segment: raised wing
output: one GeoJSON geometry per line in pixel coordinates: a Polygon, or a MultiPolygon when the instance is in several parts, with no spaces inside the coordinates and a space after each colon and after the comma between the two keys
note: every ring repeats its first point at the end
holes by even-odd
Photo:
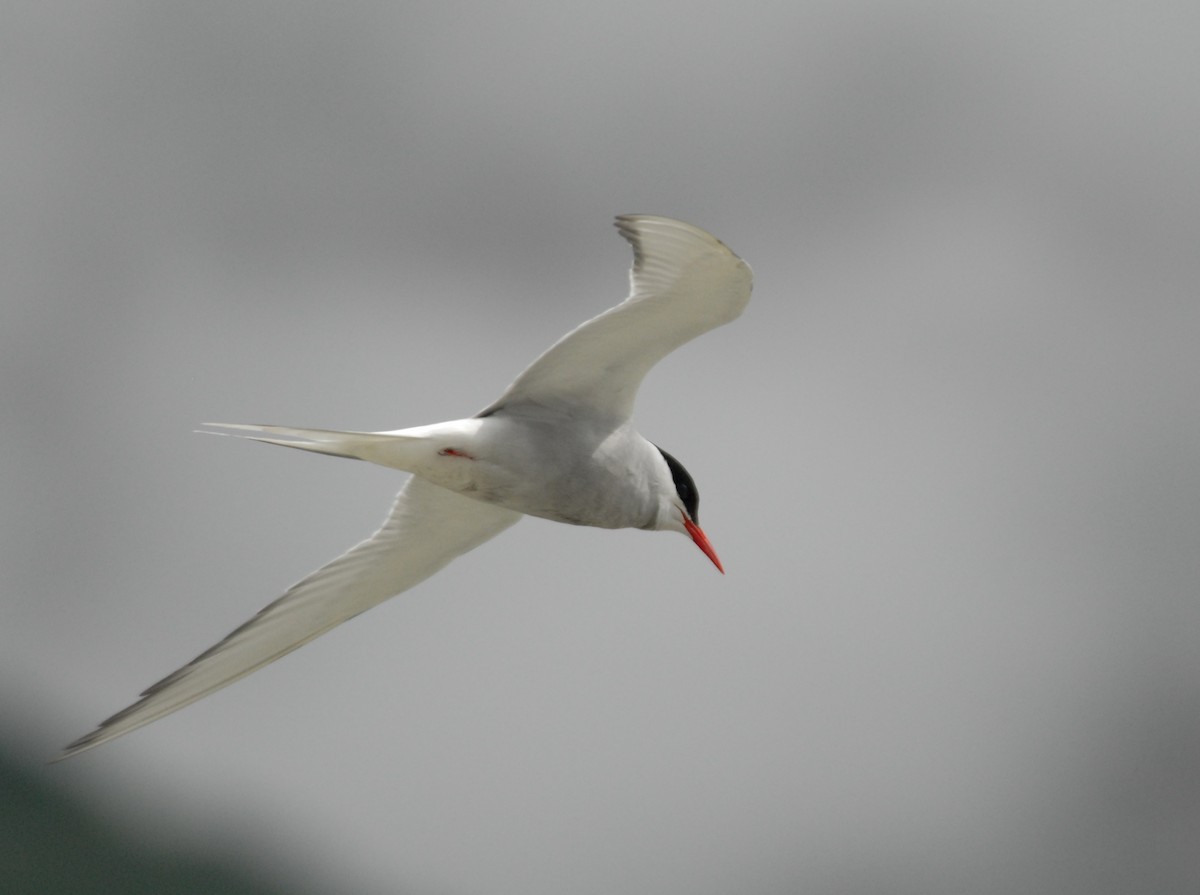
{"type": "Polygon", "coordinates": [[[102,722],[97,729],[67,746],[60,759],[94,747],[129,732],[177,710],[283,656],[339,624],[426,579],[461,554],[475,548],[517,521],[521,513],[459,495],[414,476],[403,487],[385,523],[374,535],[289,588],[286,593],[204,653],[147,689],[138,701],[102,722]]]}
{"type": "Polygon", "coordinates": [[[620,423],[631,415],[638,387],[647,372],[668,353],[701,334],[738,317],[749,300],[752,286],[751,269],[719,240],[703,230],[680,221],[657,216],[627,215],[616,218],[617,229],[633,245],[634,261],[630,276],[631,293],[622,303],[576,328],[551,347],[515,380],[498,400],[479,414],[485,416],[513,404],[582,405],[591,413],[620,423]]]}

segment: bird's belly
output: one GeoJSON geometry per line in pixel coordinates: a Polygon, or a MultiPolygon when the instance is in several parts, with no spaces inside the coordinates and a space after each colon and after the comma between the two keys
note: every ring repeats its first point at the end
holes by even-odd
{"type": "MultiPolygon", "coordinates": [[[[491,501],[526,514],[563,523],[613,529],[646,527],[654,521],[657,507],[650,504],[643,489],[637,488],[632,475],[593,469],[584,472],[537,479],[522,479],[519,487],[498,490],[491,501]]],[[[481,497],[487,493],[485,489],[480,490],[481,497]]]]}
{"type": "Polygon", "coordinates": [[[442,470],[435,483],[473,499],[501,506],[524,514],[569,524],[608,528],[643,528],[653,523],[656,510],[633,485],[629,478],[605,473],[548,476],[542,475],[523,475],[484,460],[468,460],[460,458],[463,462],[442,470]]]}
{"type": "Polygon", "coordinates": [[[603,437],[581,435],[565,426],[510,421],[501,416],[429,428],[435,437],[423,439],[418,454],[407,468],[436,484],[470,498],[534,516],[571,524],[608,528],[651,527],[656,517],[658,503],[648,488],[646,471],[635,464],[631,468],[625,453],[609,449],[603,437]]]}

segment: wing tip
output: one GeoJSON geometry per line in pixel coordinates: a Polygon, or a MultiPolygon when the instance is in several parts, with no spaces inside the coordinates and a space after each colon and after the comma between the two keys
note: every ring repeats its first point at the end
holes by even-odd
{"type": "Polygon", "coordinates": [[[621,214],[614,217],[614,225],[622,236],[633,246],[635,254],[635,262],[641,260],[643,239],[649,232],[664,236],[671,236],[717,248],[727,253],[737,260],[742,260],[730,247],[709,232],[699,227],[681,220],[660,215],[644,214],[621,214]]]}
{"type": "Polygon", "coordinates": [[[59,754],[49,759],[47,763],[55,764],[98,746],[107,740],[104,727],[101,726],[66,745],[59,754]]]}

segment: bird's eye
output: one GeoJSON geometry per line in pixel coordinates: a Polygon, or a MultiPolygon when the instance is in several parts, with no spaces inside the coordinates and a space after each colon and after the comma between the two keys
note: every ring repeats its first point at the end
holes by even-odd
{"type": "Polygon", "coordinates": [[[668,453],[656,445],[667,464],[671,473],[675,489],[688,515],[692,521],[698,524],[698,490],[693,479],[681,463],[668,453]]]}

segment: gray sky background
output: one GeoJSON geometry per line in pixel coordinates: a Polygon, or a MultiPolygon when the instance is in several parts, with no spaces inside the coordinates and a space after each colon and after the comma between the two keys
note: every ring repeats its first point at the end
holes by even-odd
{"type": "Polygon", "coordinates": [[[107,818],[172,842],[225,842],[318,889],[367,892],[1058,893],[1194,892],[1200,884],[1200,422],[1200,53],[1200,12],[1189,3],[612,3],[10,3],[0,51],[0,705],[25,728],[1,734],[41,760],[374,528],[402,478],[386,470],[191,434],[206,419],[384,430],[475,412],[557,336],[625,296],[629,250],[608,223],[623,211],[675,215],[715,232],[755,268],[755,296],[743,318],[672,355],[648,379],[637,408],[640,430],[682,459],[700,483],[704,525],[727,567],[724,578],[681,536],[579,529],[529,519],[416,589],[184,712],[44,773],[89,795],[107,818]]]}

